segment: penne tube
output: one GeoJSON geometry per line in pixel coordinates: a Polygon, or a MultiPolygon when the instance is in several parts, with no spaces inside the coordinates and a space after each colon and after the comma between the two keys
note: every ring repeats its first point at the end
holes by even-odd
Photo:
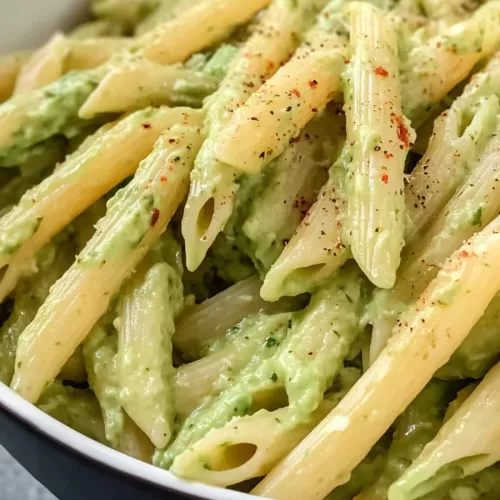
{"type": "Polygon", "coordinates": [[[217,395],[227,387],[252,360],[253,356],[262,356],[262,350],[268,349],[265,341],[269,337],[270,333],[280,329],[287,325],[292,313],[285,313],[269,315],[261,313],[254,315],[249,315],[240,322],[229,329],[226,336],[215,342],[209,350],[207,356],[194,362],[183,365],[177,369],[174,386],[177,413],[185,418],[200,405],[205,397],[217,395]]]}
{"type": "Polygon", "coordinates": [[[113,321],[115,317],[115,310],[113,306],[92,329],[83,343],[83,356],[89,384],[97,399],[101,408],[107,442],[115,449],[119,449],[121,440],[124,430],[124,413],[120,401],[120,382],[116,358],[118,341],[116,331],[113,325],[113,321]]]}
{"type": "Polygon", "coordinates": [[[22,67],[26,60],[30,57],[30,53],[16,53],[9,55],[4,55],[0,57],[0,103],[4,102],[12,96],[15,88],[17,78],[22,67]]]}
{"type": "Polygon", "coordinates": [[[156,8],[158,4],[158,0],[89,0],[92,15],[97,18],[115,22],[125,26],[128,29],[133,28],[139,21],[156,8]]]}
{"type": "Polygon", "coordinates": [[[218,78],[200,71],[195,71],[187,69],[180,65],[165,66],[143,59],[136,58],[128,63],[122,63],[108,72],[97,88],[88,98],[79,111],[79,116],[83,118],[90,118],[101,113],[118,113],[132,111],[153,105],[164,104],[182,104],[200,107],[204,98],[213,93],[218,88],[218,78]],[[116,89],[122,89],[118,93],[116,89]]]}
{"type": "Polygon", "coordinates": [[[346,50],[345,37],[337,32],[343,29],[339,16],[339,2],[332,0],[319,15],[317,24],[307,35],[304,42],[289,62],[261,87],[244,105],[235,111],[229,124],[221,130],[214,145],[214,153],[218,160],[247,173],[257,173],[268,163],[284,151],[290,140],[297,136],[301,130],[341,89],[340,74],[343,68],[346,50]]]}
{"type": "Polygon", "coordinates": [[[344,88],[347,129],[347,140],[352,145],[352,159],[346,179],[346,186],[349,197],[346,225],[353,257],[372,283],[381,288],[391,288],[396,280],[396,272],[400,263],[400,254],[404,244],[405,203],[404,198],[404,168],[407,152],[414,141],[415,135],[401,109],[400,87],[398,69],[398,49],[396,33],[389,18],[376,8],[366,3],[355,3],[350,6],[352,57],[344,75],[344,88]]]}
{"type": "Polygon", "coordinates": [[[315,5],[314,1],[300,0],[296,6],[276,0],[263,15],[258,27],[243,46],[230,67],[218,90],[206,103],[208,136],[196,160],[194,169],[191,175],[191,186],[182,221],[182,231],[186,244],[186,266],[191,271],[195,270],[199,265],[217,236],[224,228],[233,211],[234,197],[238,189],[237,180],[241,174],[231,166],[217,160],[214,149],[222,130],[241,106],[292,54],[298,43],[297,35],[301,33],[308,15],[307,10],[315,5]]]}
{"type": "Polygon", "coordinates": [[[293,412],[288,406],[274,411],[261,410],[250,416],[236,417],[223,427],[212,431],[181,454],[174,460],[170,471],[181,477],[219,486],[233,485],[249,479],[264,476],[290,451],[301,441],[342,398],[352,386],[350,376],[344,377],[342,372],[340,378],[341,389],[337,392],[327,393],[317,409],[305,421],[295,422],[293,412]]]}
{"type": "Polygon", "coordinates": [[[229,34],[234,27],[247,21],[260,10],[268,6],[271,0],[249,0],[242,3],[236,3],[231,0],[202,0],[172,19],[160,25],[156,28],[140,37],[137,41],[137,46],[141,55],[154,62],[161,64],[171,64],[185,61],[190,55],[209,47],[229,34]]]}
{"type": "Polygon", "coordinates": [[[422,7],[428,17],[432,19],[437,19],[446,22],[447,24],[451,23],[455,23],[470,15],[470,13],[476,9],[486,1],[484,0],[468,0],[464,2],[463,0],[449,0],[446,2],[442,2],[439,0],[424,0],[422,3],[422,7]]]}
{"type": "Polygon", "coordinates": [[[419,498],[453,481],[476,473],[492,465],[500,459],[498,444],[500,440],[500,426],[498,422],[498,414],[500,410],[500,365],[496,365],[441,429],[438,434],[427,446],[401,477],[389,489],[388,496],[389,500],[411,500],[419,498]]]}
{"type": "Polygon", "coordinates": [[[129,416],[157,448],[164,448],[168,443],[172,435],[176,413],[173,386],[175,371],[173,367],[171,338],[175,328],[174,319],[184,307],[183,287],[181,279],[182,267],[177,266],[175,261],[170,263],[162,254],[168,252],[180,255],[180,247],[171,235],[167,241],[161,243],[169,249],[155,251],[151,251],[125,286],[120,298],[118,328],[119,334],[117,363],[120,392],[120,403],[129,416]]]}
{"type": "Polygon", "coordinates": [[[247,316],[261,312],[268,314],[283,312],[294,307],[294,303],[288,300],[283,300],[276,304],[270,303],[262,300],[259,293],[262,283],[258,277],[251,277],[232,286],[199,304],[186,308],[177,321],[173,341],[176,348],[180,350],[187,359],[197,359],[203,356],[206,350],[212,343],[225,335],[226,331],[243,320],[247,316]]]}
{"type": "MultiPolygon", "coordinates": [[[[401,312],[418,297],[437,274],[444,261],[460,246],[463,241],[492,221],[500,211],[500,197],[497,190],[500,167],[500,137],[497,133],[487,145],[475,168],[462,187],[449,202],[427,232],[417,241],[407,247],[403,254],[404,263],[395,286],[389,291],[376,294],[373,305],[373,322],[372,343],[370,349],[370,359],[372,363],[385,345],[401,312]],[[380,315],[378,311],[383,311],[380,315]]],[[[445,293],[441,301],[447,301],[445,293]]]]}
{"type": "Polygon", "coordinates": [[[264,476],[316,426],[333,406],[325,400],[318,409],[310,415],[308,421],[290,428],[287,423],[292,417],[288,407],[273,411],[261,410],[250,416],[238,417],[231,420],[225,427],[212,431],[177,457],[169,470],[180,477],[222,487],[226,487],[254,478],[264,476]]]}
{"type": "Polygon", "coordinates": [[[451,26],[441,34],[411,49],[401,70],[401,81],[403,110],[405,115],[411,120],[412,126],[416,129],[423,123],[434,105],[438,104],[452,88],[466,78],[476,64],[490,56],[500,48],[500,33],[497,28],[500,21],[500,1],[490,1],[476,11],[469,19],[451,26]]]}
{"type": "Polygon", "coordinates": [[[73,37],[68,40],[69,52],[68,56],[65,62],[65,71],[82,70],[86,70],[96,68],[106,62],[117,52],[126,50],[133,42],[129,38],[123,37],[107,37],[102,36],[94,38],[88,38],[81,40],[73,37]]]}
{"type": "Polygon", "coordinates": [[[92,38],[107,37],[118,37],[125,34],[125,30],[123,26],[116,22],[109,20],[101,19],[87,22],[79,25],[71,31],[71,37],[76,40],[84,40],[92,38]]]}
{"type": "Polygon", "coordinates": [[[61,167],[39,185],[26,193],[14,208],[0,219],[0,268],[4,270],[0,283],[0,302],[13,289],[19,278],[25,262],[40,248],[77,216],[108,191],[126,178],[134,173],[140,161],[150,153],[155,142],[166,127],[170,126],[181,120],[189,108],[162,108],[143,110],[129,116],[114,125],[107,125],[93,136],[87,139],[76,152],[69,156],[61,167]]]}
{"type": "Polygon", "coordinates": [[[15,370],[15,359],[18,340],[23,331],[35,317],[37,311],[48,295],[50,288],[63,274],[71,265],[75,250],[72,244],[67,242],[54,243],[50,242],[37,252],[33,265],[35,269],[33,275],[20,281],[13,294],[15,300],[13,309],[9,317],[0,328],[0,381],[8,385],[11,381],[15,370]]]}
{"type": "Polygon", "coordinates": [[[438,275],[418,300],[404,315],[395,331],[395,336],[374,363],[339,404],[252,492],[256,495],[278,499],[322,499],[330,490],[348,481],[351,472],[397,417],[425,386],[437,369],[445,363],[483,313],[490,301],[500,288],[500,218],[498,218],[466,243],[443,265],[438,275]],[[454,290],[453,298],[446,303],[441,302],[443,291],[454,290]]]}
{"type": "Polygon", "coordinates": [[[149,439],[126,414],[124,420],[124,428],[120,443],[120,451],[125,454],[131,457],[149,464],[151,463],[154,450],[154,446],[149,439]]]}
{"type": "Polygon", "coordinates": [[[341,155],[330,170],[328,181],[321,190],[315,202],[309,210],[289,242],[266,276],[261,291],[262,299],[273,302],[283,296],[294,296],[301,293],[313,291],[338,270],[351,256],[343,230],[347,201],[345,190],[345,178],[351,157],[350,148],[345,147],[341,155]]]}
{"type": "MultiPolygon", "coordinates": [[[[64,381],[64,380],[74,382],[83,382],[87,381],[88,375],[85,366],[82,349],[79,346],[72,355],[67,361],[62,368],[57,378],[64,381]]],[[[29,320],[26,324],[26,326],[29,324],[29,320]]],[[[33,316],[31,320],[35,317],[33,316]]]]}
{"type": "Polygon", "coordinates": [[[408,243],[427,228],[428,224],[436,217],[472,168],[485,145],[495,131],[499,114],[500,82],[500,54],[496,54],[483,71],[474,75],[462,93],[453,103],[450,108],[441,114],[434,123],[434,131],[427,150],[409,177],[405,193],[408,223],[405,238],[408,243]]]}
{"type": "MultiPolygon", "coordinates": [[[[280,256],[316,198],[321,188],[328,180],[328,169],[340,154],[345,138],[345,121],[340,108],[333,108],[324,113],[319,113],[304,129],[297,139],[277,158],[270,164],[262,175],[261,181],[248,191],[248,201],[241,202],[240,217],[237,210],[224,230],[229,238],[235,240],[237,245],[246,250],[261,275],[265,275],[280,256]],[[268,216],[272,210],[273,217],[268,216]]],[[[249,184],[254,181],[253,176],[248,180],[249,184]]],[[[245,191],[242,185],[241,192],[245,191]]]]}
{"type": "Polygon", "coordinates": [[[179,122],[169,126],[158,140],[152,153],[142,162],[132,181],[109,201],[106,215],[99,223],[96,232],[72,266],[56,284],[34,319],[21,336],[16,355],[16,372],[11,386],[30,401],[36,401],[46,384],[55,377],[72,353],[107,309],[112,295],[117,292],[125,278],[130,274],[161,235],[184,197],[187,190],[189,172],[202,141],[201,130],[203,115],[199,112],[191,110],[184,112],[177,108],[179,122]]]}

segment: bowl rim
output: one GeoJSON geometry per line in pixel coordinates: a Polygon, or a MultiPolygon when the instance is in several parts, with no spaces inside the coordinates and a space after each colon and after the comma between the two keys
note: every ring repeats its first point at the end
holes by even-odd
{"type": "Polygon", "coordinates": [[[150,464],[137,460],[83,435],[55,419],[24,399],[0,381],[0,409],[4,409],[40,433],[70,450],[70,451],[107,468],[111,468],[119,473],[150,484],[202,500],[248,500],[255,497],[248,494],[195,482],[188,482],[177,477],[165,470],[150,464]]]}

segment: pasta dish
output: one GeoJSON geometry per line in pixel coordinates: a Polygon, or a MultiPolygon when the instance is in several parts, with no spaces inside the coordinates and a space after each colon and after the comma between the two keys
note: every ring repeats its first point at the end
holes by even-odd
{"type": "Polygon", "coordinates": [[[57,33],[39,50],[0,56],[0,380],[42,410],[90,438],[184,478],[278,500],[498,500],[500,496],[500,217],[500,0],[89,0],[93,18],[70,33],[57,33]]]}

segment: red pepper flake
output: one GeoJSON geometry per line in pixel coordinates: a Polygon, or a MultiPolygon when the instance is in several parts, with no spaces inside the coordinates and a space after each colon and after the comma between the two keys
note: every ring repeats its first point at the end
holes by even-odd
{"type": "Polygon", "coordinates": [[[459,254],[459,257],[463,258],[467,258],[469,255],[469,254],[466,250],[462,250],[459,254]]]}
{"type": "Polygon", "coordinates": [[[296,97],[300,98],[301,95],[298,89],[295,88],[290,91],[291,94],[296,96],[296,97]]]}
{"type": "Polygon", "coordinates": [[[394,157],[393,156],[391,153],[385,153],[385,157],[386,159],[390,159],[394,157]]]}
{"type": "Polygon", "coordinates": [[[165,176],[161,176],[160,178],[160,182],[162,182],[162,183],[167,181],[167,177],[165,176]]]}
{"type": "Polygon", "coordinates": [[[266,65],[268,70],[273,70],[275,68],[275,64],[274,62],[269,60],[266,65]]]}
{"type": "Polygon", "coordinates": [[[151,128],[151,124],[147,122],[143,122],[145,123],[142,123],[142,127],[145,129],[149,129],[151,128]]]}
{"type": "Polygon", "coordinates": [[[391,117],[392,121],[396,123],[397,127],[397,134],[399,139],[403,144],[405,148],[409,148],[409,129],[405,126],[404,121],[402,116],[398,116],[394,113],[391,113],[391,117]]]}
{"type": "Polygon", "coordinates": [[[160,215],[160,211],[158,209],[154,208],[151,212],[150,225],[152,227],[154,227],[158,221],[160,215]]]}
{"type": "Polygon", "coordinates": [[[440,43],[442,42],[437,42],[436,46],[438,47],[436,48],[440,48],[442,44],[440,43]]]}
{"type": "Polygon", "coordinates": [[[349,58],[344,58],[344,63],[346,64],[350,64],[350,62],[351,62],[349,58]]]}
{"type": "Polygon", "coordinates": [[[381,178],[382,182],[385,184],[387,184],[389,180],[389,175],[384,173],[381,178]]]}
{"type": "Polygon", "coordinates": [[[316,89],[314,88],[316,88],[318,84],[317,80],[310,80],[309,83],[310,88],[316,89]]]}
{"type": "Polygon", "coordinates": [[[379,66],[375,68],[374,72],[375,74],[380,76],[385,77],[389,76],[389,74],[387,70],[381,66],[379,66]]]}

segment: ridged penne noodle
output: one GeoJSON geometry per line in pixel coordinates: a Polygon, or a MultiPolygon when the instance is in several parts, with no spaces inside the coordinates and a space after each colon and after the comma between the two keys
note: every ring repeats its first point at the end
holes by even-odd
{"type": "MultiPolygon", "coordinates": [[[[157,448],[164,448],[168,443],[172,435],[176,411],[174,399],[174,382],[175,371],[173,366],[171,337],[175,329],[174,319],[184,307],[183,287],[181,279],[182,271],[175,262],[169,263],[163,256],[163,251],[159,249],[149,254],[125,286],[120,298],[118,329],[119,333],[117,364],[120,389],[120,403],[131,418],[157,448]]],[[[164,252],[180,253],[180,246],[171,236],[168,241],[161,243],[170,247],[164,252]]]]}
{"type": "Polygon", "coordinates": [[[147,463],[151,463],[154,450],[154,446],[149,439],[126,414],[125,416],[123,433],[120,442],[120,451],[127,455],[147,463]]]}
{"type": "MultiPolygon", "coordinates": [[[[250,416],[236,417],[223,427],[212,431],[175,459],[170,470],[179,476],[219,486],[233,485],[252,478],[264,476],[313,429],[330,410],[335,407],[357,379],[350,374],[345,377],[340,373],[341,387],[338,392],[327,393],[319,408],[302,421],[296,422],[292,411],[287,407],[273,411],[261,410],[250,416]]],[[[344,370],[346,372],[353,368],[344,370]]]]}
{"type": "Polygon", "coordinates": [[[162,24],[139,38],[137,44],[141,55],[152,61],[162,64],[170,64],[186,60],[191,54],[201,51],[227,36],[236,25],[246,22],[256,13],[270,4],[271,0],[248,0],[242,3],[230,0],[203,0],[183,12],[176,17],[162,24]]]}
{"type": "Polygon", "coordinates": [[[490,301],[500,288],[500,217],[462,246],[444,265],[436,278],[402,319],[391,342],[340,403],[252,492],[258,495],[278,499],[321,499],[335,487],[346,482],[353,469],[398,416],[424,387],[437,369],[445,363],[483,313],[490,301]],[[454,290],[453,298],[445,304],[440,300],[444,291],[454,290]]]}
{"type": "Polygon", "coordinates": [[[438,434],[426,447],[401,478],[390,487],[388,494],[389,500],[414,500],[434,491],[454,479],[465,477],[476,473],[500,460],[500,450],[498,446],[500,439],[500,426],[498,422],[498,415],[500,411],[500,365],[496,365],[441,429],[438,434]]]}
{"type": "Polygon", "coordinates": [[[232,286],[201,303],[187,308],[176,322],[176,328],[173,339],[174,345],[189,359],[199,359],[210,344],[225,335],[226,331],[251,314],[262,312],[269,314],[284,311],[293,307],[293,303],[286,299],[274,305],[261,299],[259,292],[262,284],[259,278],[251,277],[232,286]]]}
{"type": "Polygon", "coordinates": [[[135,172],[140,161],[150,153],[154,144],[165,128],[174,124],[183,119],[184,114],[190,112],[190,108],[161,108],[142,110],[125,118],[114,125],[108,125],[84,142],[76,152],[69,156],[61,167],[39,185],[26,193],[17,205],[0,219],[0,269],[5,269],[0,282],[0,302],[13,289],[22,271],[24,263],[40,248],[78,215],[117,184],[135,172]]]}
{"type": "Polygon", "coordinates": [[[122,24],[128,29],[134,26],[146,15],[155,9],[160,2],[157,0],[90,0],[91,12],[96,18],[110,20],[122,24]]]}
{"type": "MultiPolygon", "coordinates": [[[[415,300],[437,274],[445,259],[460,246],[463,241],[488,224],[500,212],[500,194],[497,189],[500,170],[500,127],[496,127],[497,132],[487,145],[474,170],[466,180],[461,188],[449,202],[425,234],[406,248],[403,254],[403,265],[395,286],[390,290],[376,294],[373,303],[373,324],[372,343],[370,349],[370,357],[371,363],[384,347],[396,323],[399,314],[409,304],[415,300]],[[381,315],[376,311],[382,311],[381,315]]],[[[445,292],[441,301],[447,301],[445,292]]]]}
{"type": "Polygon", "coordinates": [[[189,173],[202,140],[201,130],[203,115],[195,110],[184,111],[177,109],[181,114],[176,123],[168,127],[158,140],[152,153],[142,162],[132,181],[109,201],[107,215],[99,222],[97,231],[77,258],[75,263],[56,284],[35,318],[21,336],[16,356],[16,373],[11,386],[28,400],[36,401],[46,383],[55,377],[71,354],[84,339],[92,327],[108,308],[111,297],[119,288],[123,281],[135,268],[163,232],[186,193],[189,173]]]}
{"type": "Polygon", "coordinates": [[[339,108],[333,107],[326,112],[318,114],[304,129],[297,139],[277,158],[266,168],[271,171],[262,173],[262,181],[249,191],[249,200],[242,203],[242,216],[234,215],[226,226],[225,232],[230,239],[235,239],[238,246],[246,249],[255,266],[262,275],[266,274],[289,243],[295,231],[302,221],[328,178],[328,169],[340,154],[345,137],[345,120],[339,108]],[[272,210],[273,217],[268,217],[272,210]]]}
{"type": "Polygon", "coordinates": [[[351,158],[350,148],[345,147],[341,155],[331,168],[328,181],[321,190],[315,202],[308,212],[285,248],[266,276],[261,291],[261,295],[264,300],[273,301],[287,295],[294,296],[301,293],[312,291],[328,278],[346,262],[351,255],[343,229],[346,212],[347,198],[345,188],[345,178],[351,158]]]}
{"type": "Polygon", "coordinates": [[[16,53],[11,55],[4,55],[0,57],[0,103],[10,98],[14,91],[17,78],[20,70],[25,62],[29,57],[29,53],[16,53]]]}
{"type": "Polygon", "coordinates": [[[484,146],[495,131],[499,113],[500,83],[500,53],[493,58],[482,72],[475,74],[460,96],[453,102],[452,106],[438,117],[434,124],[434,130],[428,149],[409,177],[405,193],[408,223],[405,236],[407,243],[424,230],[431,221],[435,218],[474,165],[484,146]]]}
{"type": "Polygon", "coordinates": [[[473,11],[485,2],[485,0],[449,0],[445,2],[438,0],[423,0],[422,7],[428,17],[432,19],[437,19],[449,23],[457,22],[468,16],[473,11]]]}
{"type": "Polygon", "coordinates": [[[379,288],[391,288],[394,284],[404,241],[405,204],[404,195],[404,166],[407,153],[415,137],[406,118],[402,113],[398,67],[398,49],[396,33],[389,18],[380,11],[366,3],[358,2],[350,6],[352,56],[344,75],[344,93],[348,143],[352,145],[352,159],[346,181],[348,196],[346,229],[354,259],[370,280],[379,288]]]}
{"type": "Polygon", "coordinates": [[[240,483],[248,479],[264,476],[313,429],[333,407],[326,399],[317,410],[311,414],[307,422],[291,427],[286,422],[293,418],[288,407],[273,411],[261,410],[252,415],[234,418],[223,428],[211,431],[202,439],[198,441],[175,459],[170,469],[174,474],[189,480],[201,481],[207,484],[224,487],[240,483]]]}
{"type": "Polygon", "coordinates": [[[186,68],[181,65],[161,65],[145,59],[135,58],[129,62],[122,62],[110,71],[103,79],[97,88],[89,97],[80,109],[79,116],[86,118],[91,118],[100,113],[115,113],[131,111],[156,104],[175,104],[180,103],[200,107],[204,98],[216,90],[219,82],[217,78],[201,71],[194,71],[186,68]]]}
{"type": "Polygon", "coordinates": [[[116,357],[118,345],[117,333],[113,325],[115,315],[114,306],[110,309],[91,330],[83,343],[83,356],[89,384],[97,399],[101,408],[107,442],[115,449],[119,449],[124,429],[124,421],[125,415],[120,402],[120,381],[116,357]]]}
{"type": "Polygon", "coordinates": [[[185,418],[200,405],[205,397],[217,395],[230,385],[231,381],[235,379],[244,368],[249,364],[253,357],[262,355],[261,351],[268,349],[265,341],[271,333],[286,327],[291,317],[291,313],[283,313],[279,314],[269,315],[260,314],[247,316],[241,323],[237,324],[228,330],[227,339],[221,339],[222,345],[216,350],[211,349],[206,357],[179,367],[176,374],[174,383],[176,408],[179,415],[185,418]]]}
{"type": "Polygon", "coordinates": [[[85,40],[90,38],[109,37],[117,37],[125,34],[126,29],[119,23],[109,20],[102,19],[98,20],[93,20],[79,25],[71,31],[71,38],[79,40],[85,40]]]}
{"type": "Polygon", "coordinates": [[[345,53],[345,36],[336,32],[343,29],[340,18],[339,2],[334,0],[328,4],[323,12],[319,14],[317,24],[306,36],[304,42],[289,62],[270,79],[241,107],[237,109],[228,125],[220,132],[214,145],[214,152],[218,160],[247,173],[257,173],[274,158],[281,154],[289,143],[313,117],[319,109],[323,108],[340,90],[340,74],[343,68],[345,53]]]}
{"type": "Polygon", "coordinates": [[[187,268],[192,271],[198,267],[217,236],[223,229],[233,210],[234,196],[238,188],[237,179],[242,174],[231,166],[220,162],[215,155],[214,148],[223,129],[237,110],[290,56],[296,48],[299,35],[304,27],[307,10],[315,5],[315,1],[300,0],[296,6],[280,0],[276,0],[263,15],[257,28],[242,47],[239,54],[230,67],[218,90],[206,103],[208,136],[197,159],[191,177],[190,192],[183,216],[182,231],[186,244],[186,258],[187,268]]]}
{"type": "Polygon", "coordinates": [[[438,104],[452,88],[466,78],[475,65],[489,56],[500,48],[500,32],[497,28],[500,22],[500,1],[490,1],[480,8],[468,19],[449,27],[441,34],[411,49],[401,69],[401,78],[403,110],[415,129],[421,125],[434,105],[438,104]]]}

